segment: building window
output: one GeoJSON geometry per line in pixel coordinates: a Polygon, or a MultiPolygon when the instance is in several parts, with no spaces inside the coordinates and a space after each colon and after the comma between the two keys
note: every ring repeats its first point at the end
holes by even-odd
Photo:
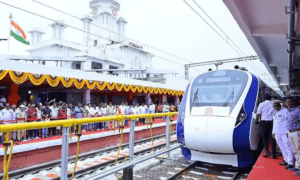
{"type": "Polygon", "coordinates": [[[76,64],[76,69],[81,69],[81,64],[76,64]]]}
{"type": "Polygon", "coordinates": [[[97,46],[97,40],[94,40],[94,46],[97,46]]]}
{"type": "Polygon", "coordinates": [[[102,64],[100,63],[92,62],[91,69],[102,69],[102,64]]]}

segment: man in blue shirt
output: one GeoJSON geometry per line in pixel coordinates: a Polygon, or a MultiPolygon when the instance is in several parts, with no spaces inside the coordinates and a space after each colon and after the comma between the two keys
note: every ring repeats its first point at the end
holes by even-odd
{"type": "Polygon", "coordinates": [[[288,97],[287,99],[286,97],[286,104],[287,108],[286,113],[287,129],[289,132],[289,137],[290,143],[292,147],[293,153],[296,161],[295,165],[295,168],[291,168],[288,170],[298,171],[294,174],[296,175],[300,175],[300,108],[296,107],[295,106],[295,102],[293,98],[292,97],[288,97]]]}

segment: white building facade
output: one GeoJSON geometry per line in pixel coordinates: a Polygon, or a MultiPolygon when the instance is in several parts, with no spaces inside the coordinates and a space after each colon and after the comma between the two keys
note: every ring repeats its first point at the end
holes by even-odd
{"type": "MultiPolygon", "coordinates": [[[[119,75],[117,76],[141,79],[145,80],[157,75],[159,73],[147,72],[147,70],[153,70],[152,61],[153,55],[148,51],[148,47],[143,45],[139,45],[123,37],[125,35],[127,22],[123,17],[119,16],[120,8],[120,4],[115,0],[92,0],[88,3],[92,11],[92,16],[87,15],[82,18],[82,29],[85,29],[82,33],[82,44],[75,43],[64,39],[64,31],[67,27],[64,23],[64,21],[58,21],[49,25],[52,30],[52,38],[46,41],[42,41],[42,37],[45,33],[36,28],[30,31],[32,39],[29,51],[31,56],[82,57],[87,57],[87,60],[83,62],[57,62],[55,66],[60,66],[64,68],[76,69],[80,69],[84,71],[95,71],[106,74],[119,75]],[[111,69],[118,69],[118,72],[107,71],[111,69]]],[[[54,62],[39,62],[46,65],[54,62]]],[[[161,72],[161,77],[164,72],[161,72]]]]}

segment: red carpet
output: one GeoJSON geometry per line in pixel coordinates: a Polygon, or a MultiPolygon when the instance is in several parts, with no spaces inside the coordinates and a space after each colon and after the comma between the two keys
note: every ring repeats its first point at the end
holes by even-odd
{"type": "Polygon", "coordinates": [[[247,180],[300,180],[300,176],[295,176],[294,173],[296,172],[292,171],[289,171],[285,169],[285,166],[280,166],[279,164],[283,161],[283,157],[281,156],[278,157],[278,159],[266,158],[265,158],[261,155],[265,154],[265,150],[264,150],[258,159],[248,177],[247,180]]]}
{"type": "MultiPolygon", "coordinates": [[[[27,144],[39,142],[53,140],[60,139],[62,138],[61,134],[60,136],[58,136],[47,138],[44,139],[40,138],[36,140],[27,141],[23,142],[15,142],[14,146],[17,145],[27,144]]],[[[82,135],[86,135],[100,133],[111,131],[113,131],[113,129],[109,130],[105,130],[93,131],[83,132],[82,135]]],[[[164,120],[160,119],[155,119],[155,122],[152,124],[157,124],[165,122],[164,120]]],[[[137,125],[134,127],[145,126],[147,125],[140,124],[138,125],[137,125]]],[[[115,128],[116,132],[120,131],[119,130],[119,128],[115,128]]],[[[128,129],[131,127],[127,126],[123,129],[128,129]]],[[[0,148],[4,147],[2,146],[4,145],[0,144],[0,148]]],[[[175,115],[174,120],[178,119],[177,118],[175,115]]],[[[73,137],[76,137],[76,135],[73,135],[73,137]]],[[[129,122],[128,122],[129,124],[131,123],[129,122]]],[[[149,125],[148,127],[150,128],[149,125]]]]}

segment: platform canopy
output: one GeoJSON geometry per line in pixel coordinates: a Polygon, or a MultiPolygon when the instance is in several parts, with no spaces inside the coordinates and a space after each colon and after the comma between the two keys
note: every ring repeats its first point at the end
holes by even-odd
{"type": "MultiPolygon", "coordinates": [[[[262,0],[223,0],[223,1],[233,16],[255,51],[267,68],[273,78],[285,95],[292,94],[296,92],[300,92],[300,80],[295,80],[295,77],[300,75],[292,72],[300,68],[299,64],[295,63],[298,59],[299,54],[298,47],[294,47],[296,48],[293,58],[294,63],[290,67],[291,76],[289,76],[289,63],[290,59],[287,50],[289,46],[289,39],[287,38],[288,28],[288,17],[289,13],[286,13],[286,7],[289,0],[274,0],[270,1],[262,0]]],[[[293,16],[298,16],[298,13],[291,12],[293,16]]],[[[300,24],[296,23],[296,30],[299,25],[300,24]]]]}
{"type": "Polygon", "coordinates": [[[55,87],[59,85],[66,87],[64,88],[74,87],[77,89],[81,89],[85,87],[92,90],[97,90],[101,91],[105,89],[112,90],[131,92],[145,93],[166,94],[175,96],[176,95],[182,96],[184,92],[185,87],[167,84],[156,83],[152,82],[137,80],[115,76],[109,75],[100,74],[93,72],[86,72],[78,70],[66,69],[65,68],[49,67],[39,64],[35,64],[17,61],[6,60],[0,59],[0,85],[5,85],[7,82],[7,80],[11,81],[16,84],[30,83],[36,86],[44,85],[46,84],[55,87]]]}

